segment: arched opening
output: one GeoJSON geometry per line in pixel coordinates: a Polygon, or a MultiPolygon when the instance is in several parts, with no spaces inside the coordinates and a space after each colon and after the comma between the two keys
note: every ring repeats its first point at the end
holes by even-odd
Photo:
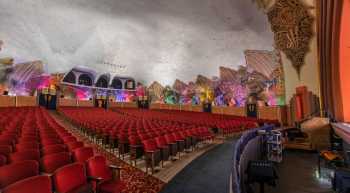
{"type": "Polygon", "coordinates": [[[98,87],[103,88],[107,88],[108,86],[108,78],[105,76],[101,76],[98,80],[95,86],[98,87]]]}
{"type": "Polygon", "coordinates": [[[122,81],[118,78],[114,78],[112,82],[111,87],[115,89],[122,89],[123,83],[122,85],[122,81]]]}
{"type": "Polygon", "coordinates": [[[78,79],[79,85],[92,86],[92,81],[91,77],[87,74],[81,74],[79,77],[79,81],[78,79]]]}
{"type": "Polygon", "coordinates": [[[73,72],[69,72],[65,77],[63,80],[63,82],[69,83],[76,84],[76,77],[74,73],[73,72]]]}

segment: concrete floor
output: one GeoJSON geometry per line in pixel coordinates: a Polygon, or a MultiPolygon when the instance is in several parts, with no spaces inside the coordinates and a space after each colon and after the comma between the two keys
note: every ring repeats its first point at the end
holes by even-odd
{"type": "Polygon", "coordinates": [[[278,173],[279,179],[276,187],[266,187],[266,193],[328,193],[332,192],[331,187],[330,174],[329,170],[323,168],[321,174],[322,178],[318,176],[317,167],[317,153],[313,153],[301,151],[287,151],[284,155],[284,159],[282,163],[277,166],[278,173]]]}

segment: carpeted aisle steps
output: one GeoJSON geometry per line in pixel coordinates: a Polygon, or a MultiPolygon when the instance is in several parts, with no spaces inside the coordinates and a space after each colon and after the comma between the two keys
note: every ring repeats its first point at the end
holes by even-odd
{"type": "Polygon", "coordinates": [[[233,146],[236,140],[230,140],[220,145],[205,153],[192,162],[188,165],[180,172],[162,189],[161,193],[228,193],[229,191],[230,177],[233,153],[233,146]]]}

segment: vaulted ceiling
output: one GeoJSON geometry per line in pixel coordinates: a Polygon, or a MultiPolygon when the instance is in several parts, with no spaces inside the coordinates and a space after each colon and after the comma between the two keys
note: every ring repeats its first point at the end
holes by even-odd
{"type": "Polygon", "coordinates": [[[55,1],[41,0],[28,0],[24,1],[12,0],[0,0],[0,39],[4,40],[5,44],[3,49],[0,53],[0,57],[11,56],[18,62],[41,59],[46,65],[46,70],[50,72],[65,72],[78,65],[89,67],[101,72],[114,71],[118,74],[132,76],[147,85],[156,80],[163,84],[172,84],[176,78],[186,81],[193,80],[198,73],[210,77],[218,75],[219,65],[234,68],[245,63],[243,51],[247,49],[259,49],[272,50],[273,36],[265,14],[253,4],[251,0],[59,0],[55,1]],[[125,66],[125,68],[110,69],[110,65],[102,64],[105,62],[125,66]]]}

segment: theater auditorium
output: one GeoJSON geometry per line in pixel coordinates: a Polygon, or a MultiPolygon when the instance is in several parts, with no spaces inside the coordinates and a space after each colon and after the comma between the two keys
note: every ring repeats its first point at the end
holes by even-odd
{"type": "Polygon", "coordinates": [[[59,0],[55,1],[37,0],[0,0],[0,193],[7,193],[350,193],[350,99],[350,31],[350,0],[59,0]]]}

